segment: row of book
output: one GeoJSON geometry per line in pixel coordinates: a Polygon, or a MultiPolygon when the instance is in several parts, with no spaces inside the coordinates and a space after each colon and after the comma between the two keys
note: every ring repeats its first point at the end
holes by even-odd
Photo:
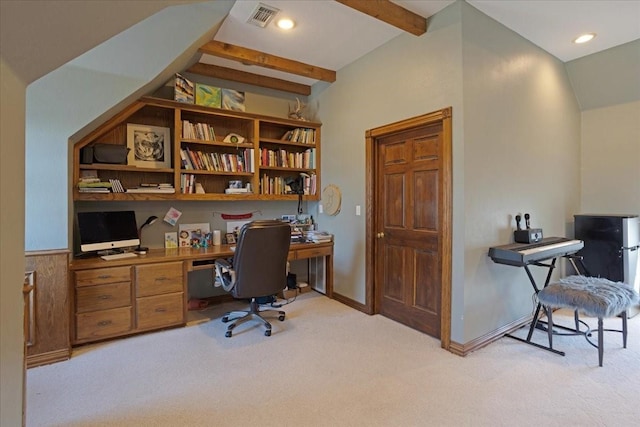
{"type": "Polygon", "coordinates": [[[305,150],[304,152],[290,152],[283,149],[273,150],[261,148],[260,166],[298,168],[315,169],[315,164],[316,152],[315,148],[305,150]]]}
{"type": "Polygon", "coordinates": [[[216,137],[214,129],[210,124],[202,123],[192,123],[187,120],[183,120],[182,125],[182,138],[189,139],[195,139],[216,142],[216,137]]]}
{"type": "Polygon", "coordinates": [[[193,150],[186,148],[180,150],[182,165],[183,170],[202,170],[232,172],[254,172],[254,149],[249,149],[239,150],[240,154],[235,154],[212,152],[205,152],[193,150]]]}
{"type": "MultiPolygon", "coordinates": [[[[181,174],[180,192],[183,194],[196,194],[196,178],[194,174],[181,174]]],[[[202,190],[201,193],[204,193],[204,190],[201,185],[199,186],[202,190]]]]}
{"type": "Polygon", "coordinates": [[[295,128],[297,129],[290,130],[285,133],[281,139],[281,140],[300,143],[309,144],[315,144],[315,129],[305,128],[295,128]]]}
{"type": "MultiPolygon", "coordinates": [[[[289,185],[285,182],[291,177],[273,177],[263,174],[260,181],[260,194],[280,195],[289,194],[294,194],[289,185]]],[[[316,194],[317,188],[316,189],[317,183],[316,175],[314,174],[307,175],[303,177],[303,195],[312,195],[316,194]]]]}

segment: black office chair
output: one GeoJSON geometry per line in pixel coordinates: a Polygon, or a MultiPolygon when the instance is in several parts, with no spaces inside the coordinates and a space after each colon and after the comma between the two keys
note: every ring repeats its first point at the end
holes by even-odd
{"type": "Polygon", "coordinates": [[[227,326],[226,337],[231,337],[233,330],[237,325],[253,318],[262,321],[266,328],[265,336],[271,336],[271,324],[260,315],[265,312],[277,312],[279,321],[285,320],[285,311],[260,309],[257,298],[273,296],[280,292],[286,287],[287,273],[287,261],[290,244],[291,228],[289,224],[276,220],[258,220],[245,224],[240,230],[233,259],[219,259],[215,260],[216,274],[221,279],[223,288],[232,294],[233,298],[244,299],[250,299],[250,309],[246,311],[235,311],[227,313],[222,318],[222,322],[234,321],[227,326]]]}

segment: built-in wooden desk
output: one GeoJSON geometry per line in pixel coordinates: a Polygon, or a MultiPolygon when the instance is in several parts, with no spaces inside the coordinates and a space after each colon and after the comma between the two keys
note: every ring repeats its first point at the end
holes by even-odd
{"type": "MultiPolygon", "coordinates": [[[[71,341],[74,345],[173,326],[185,325],[187,317],[187,280],[189,271],[213,268],[213,261],[218,258],[233,257],[233,252],[229,244],[205,248],[151,249],[144,255],[107,261],[97,257],[72,259],[70,264],[71,278],[71,341]]],[[[323,243],[292,243],[289,252],[289,260],[324,257],[326,273],[325,278],[326,295],[331,298],[333,286],[333,242],[323,243]]]]}

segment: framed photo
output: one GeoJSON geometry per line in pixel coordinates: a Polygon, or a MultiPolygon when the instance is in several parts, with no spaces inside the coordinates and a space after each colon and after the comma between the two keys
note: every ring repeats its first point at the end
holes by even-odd
{"type": "Polygon", "coordinates": [[[127,124],[127,147],[129,148],[128,159],[128,164],[139,167],[152,168],[171,168],[171,143],[170,129],[162,127],[134,124],[127,124]]]}
{"type": "Polygon", "coordinates": [[[235,244],[236,242],[236,238],[234,233],[226,233],[225,238],[226,236],[226,243],[229,244],[235,244]]]}
{"type": "Polygon", "coordinates": [[[198,248],[207,247],[212,245],[212,240],[209,223],[198,223],[194,224],[179,224],[178,241],[179,247],[189,247],[198,248]]]}

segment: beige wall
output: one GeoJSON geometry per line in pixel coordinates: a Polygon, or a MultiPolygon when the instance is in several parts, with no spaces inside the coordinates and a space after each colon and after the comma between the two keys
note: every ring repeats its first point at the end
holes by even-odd
{"type": "MultiPolygon", "coordinates": [[[[464,330],[462,342],[468,342],[531,313],[533,289],[523,269],[495,264],[487,255],[489,247],[512,242],[516,214],[530,213],[532,226],[542,228],[545,236],[565,236],[568,223],[579,206],[580,111],[562,62],[505,27],[473,8],[465,5],[462,19],[464,76],[463,83],[464,107],[464,182],[455,186],[464,190],[464,223],[456,223],[455,228],[464,227],[464,308],[459,312],[464,314],[464,330]]],[[[547,270],[533,267],[533,272],[542,284],[547,270]]]]}
{"type": "Polygon", "coordinates": [[[427,33],[420,37],[402,35],[338,72],[337,82],[315,94],[323,127],[323,185],[337,183],[343,191],[343,210],[337,217],[318,216],[321,225],[336,235],[335,291],[364,303],[365,284],[364,269],[365,228],[364,217],[355,216],[355,205],[365,205],[364,132],[368,129],[449,106],[453,106],[453,228],[452,341],[465,343],[530,314],[533,290],[523,270],[494,264],[487,256],[488,247],[512,242],[513,214],[530,212],[534,226],[542,227],[548,235],[565,235],[567,223],[579,205],[579,159],[580,113],[563,64],[552,56],[467,4],[459,1],[430,19],[427,33]]]}
{"type": "MultiPolygon", "coordinates": [[[[455,4],[429,20],[428,32],[420,37],[403,34],[348,66],[338,71],[336,82],[327,87],[315,86],[311,104],[318,109],[318,120],[322,122],[322,186],[337,184],[342,192],[342,208],[338,216],[316,215],[321,228],[328,230],[335,235],[334,288],[336,292],[359,302],[365,302],[365,137],[365,130],[453,106],[454,181],[460,181],[462,137],[461,68],[459,7],[455,4]],[[362,216],[356,216],[355,211],[357,205],[361,206],[362,216]]],[[[455,201],[457,215],[462,212],[462,200],[458,197],[455,201]]]]}
{"type": "Polygon", "coordinates": [[[611,214],[633,214],[640,215],[640,101],[589,110],[582,113],[582,140],[581,163],[582,188],[580,213],[611,214]]]}
{"type": "Polygon", "coordinates": [[[4,58],[0,56],[0,244],[0,370],[1,374],[0,389],[0,426],[19,426],[22,422],[24,340],[22,323],[23,311],[22,285],[24,280],[24,180],[25,96],[26,84],[18,78],[5,62],[4,58]]]}

